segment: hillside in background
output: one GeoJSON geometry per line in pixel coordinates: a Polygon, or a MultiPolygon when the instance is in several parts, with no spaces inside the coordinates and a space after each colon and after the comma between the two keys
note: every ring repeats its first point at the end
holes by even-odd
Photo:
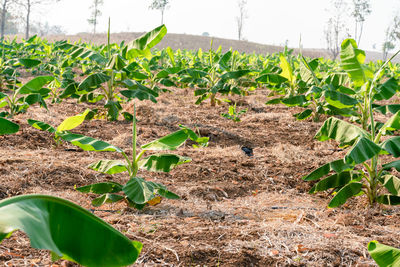
{"type": "MultiPolygon", "coordinates": [[[[213,48],[216,49],[221,46],[224,52],[225,51],[231,48],[240,52],[261,54],[274,53],[283,51],[284,47],[272,45],[268,45],[245,41],[234,40],[212,37],[194,35],[169,33],[164,38],[156,47],[161,49],[169,46],[173,49],[183,49],[196,50],[201,47],[204,50],[209,50],[211,41],[213,38],[213,48]]],[[[102,43],[106,42],[107,38],[106,34],[98,34],[94,35],[89,33],[80,33],[76,35],[59,35],[46,37],[50,40],[60,40],[67,39],[73,41],[81,40],[87,42],[102,43]]],[[[124,40],[127,41],[133,40],[144,33],[115,33],[111,35],[111,42],[118,43],[124,40]]],[[[319,57],[330,57],[329,53],[324,49],[303,49],[303,53],[305,56],[314,58],[319,57]]],[[[366,51],[367,61],[374,61],[382,59],[382,54],[378,52],[366,51]]],[[[400,62],[399,57],[394,62],[400,62]]],[[[298,52],[297,47],[294,51],[298,52]]]]}

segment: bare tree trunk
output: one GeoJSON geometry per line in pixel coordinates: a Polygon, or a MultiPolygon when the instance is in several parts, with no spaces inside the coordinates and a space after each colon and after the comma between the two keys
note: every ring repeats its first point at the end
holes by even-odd
{"type": "Polygon", "coordinates": [[[358,38],[357,33],[358,35],[358,22],[356,19],[355,24],[355,33],[354,40],[357,40],[358,38]]]}
{"type": "Polygon", "coordinates": [[[7,8],[7,4],[8,0],[4,0],[3,3],[1,17],[1,39],[5,38],[4,37],[5,27],[6,18],[7,8]]]}
{"type": "Polygon", "coordinates": [[[30,21],[31,5],[31,0],[27,0],[27,11],[26,22],[26,26],[25,39],[29,39],[30,31],[30,21]]]}
{"type": "Polygon", "coordinates": [[[164,10],[166,9],[163,9],[165,8],[161,9],[161,25],[163,25],[164,14],[164,10]]]}
{"type": "Polygon", "coordinates": [[[98,1],[96,0],[95,3],[94,9],[95,7],[94,14],[94,20],[93,27],[94,25],[93,32],[94,36],[96,33],[97,20],[98,8],[98,1]]]}
{"type": "Polygon", "coordinates": [[[360,42],[363,30],[363,22],[362,20],[360,27],[361,25],[360,29],[359,38],[358,37],[358,42],[357,43],[359,47],[360,43],[360,42]]]}

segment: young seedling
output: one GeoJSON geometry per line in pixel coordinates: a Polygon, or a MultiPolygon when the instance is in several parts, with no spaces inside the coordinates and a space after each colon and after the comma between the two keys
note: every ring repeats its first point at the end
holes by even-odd
{"type": "Polygon", "coordinates": [[[30,125],[35,128],[43,131],[47,131],[55,135],[53,138],[55,142],[56,147],[58,147],[61,143],[61,135],[67,131],[71,130],[77,127],[81,124],[82,124],[85,119],[89,113],[91,109],[86,109],[83,113],[73,116],[69,117],[62,122],[56,129],[52,126],[43,122],[37,120],[29,119],[27,120],[30,125]]]}
{"type": "Polygon", "coordinates": [[[143,158],[146,151],[155,151],[174,150],[183,145],[186,140],[189,139],[203,146],[207,145],[208,137],[200,137],[190,129],[181,125],[180,130],[141,146],[141,151],[139,152],[136,147],[137,139],[136,116],[134,110],[133,127],[132,154],[131,158],[120,148],[103,141],[77,134],[67,133],[61,133],[60,136],[63,140],[70,142],[86,151],[113,151],[121,154],[125,160],[103,160],[90,164],[88,167],[94,170],[111,175],[118,173],[127,172],[129,177],[128,182],[124,185],[114,182],[103,182],[77,188],[78,192],[99,194],[101,195],[92,201],[93,206],[99,206],[105,203],[114,203],[122,200],[126,200],[130,206],[140,209],[153,202],[159,201],[161,197],[169,199],[179,199],[179,196],[168,190],[164,185],[146,180],[137,176],[139,169],[157,172],[168,172],[175,167],[184,163],[191,162],[190,158],[168,153],[157,153],[143,158]]]}
{"type": "Polygon", "coordinates": [[[236,109],[236,103],[233,105],[231,105],[230,104],[228,113],[222,113],[221,116],[225,118],[229,119],[235,122],[239,122],[241,121],[240,118],[241,115],[247,112],[247,109],[240,110],[239,113],[236,109]]]}

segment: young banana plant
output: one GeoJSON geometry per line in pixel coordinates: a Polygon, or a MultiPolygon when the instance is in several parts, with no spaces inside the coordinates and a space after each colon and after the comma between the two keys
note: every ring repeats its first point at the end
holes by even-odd
{"type": "Polygon", "coordinates": [[[155,151],[174,150],[183,145],[186,140],[189,139],[203,146],[207,145],[208,141],[208,137],[200,137],[190,129],[181,125],[180,130],[141,146],[141,150],[139,153],[136,146],[137,140],[136,115],[134,115],[133,122],[132,156],[131,158],[120,148],[103,141],[77,134],[67,133],[65,132],[60,134],[61,138],[66,141],[70,142],[86,151],[111,151],[120,153],[126,160],[103,160],[90,164],[89,168],[110,175],[127,171],[129,178],[128,182],[124,185],[114,182],[106,182],[98,183],[77,188],[79,192],[100,194],[101,195],[92,201],[93,206],[99,206],[105,203],[111,203],[126,200],[130,206],[140,209],[151,203],[158,201],[163,197],[169,199],[179,199],[179,196],[168,190],[164,185],[146,180],[137,176],[139,169],[157,172],[168,172],[175,167],[184,163],[190,162],[191,158],[169,153],[157,153],[143,158],[146,151],[155,151]]]}
{"type": "Polygon", "coordinates": [[[325,121],[315,137],[321,141],[332,139],[338,141],[341,146],[351,146],[344,159],[335,160],[320,167],[302,178],[307,181],[316,181],[323,177],[328,176],[316,183],[309,192],[313,193],[333,189],[334,196],[328,206],[337,207],[343,204],[352,196],[366,195],[371,206],[377,203],[393,205],[400,205],[400,179],[390,173],[390,169],[400,170],[400,159],[383,165],[380,160],[382,154],[389,154],[397,158],[400,154],[400,137],[395,136],[382,141],[382,137],[400,129],[400,111],[396,112],[393,116],[377,129],[377,123],[374,118],[373,109],[373,96],[377,91],[377,81],[389,59],[376,73],[373,80],[369,80],[358,60],[359,54],[354,41],[348,39],[343,42],[342,47],[349,48],[342,53],[341,58],[347,57],[348,65],[342,66],[349,74],[352,80],[360,84],[364,82],[362,86],[365,91],[367,110],[366,116],[370,119],[370,131],[339,119],[332,117],[325,121]],[[352,48],[348,47],[349,42],[352,48]]]}
{"type": "Polygon", "coordinates": [[[83,113],[73,116],[69,117],[66,119],[56,128],[50,125],[40,121],[31,119],[28,119],[28,124],[35,128],[43,131],[47,131],[55,135],[53,138],[55,142],[56,147],[58,147],[61,143],[61,135],[66,131],[72,130],[82,124],[83,122],[91,111],[89,110],[91,109],[86,109],[83,113]]]}

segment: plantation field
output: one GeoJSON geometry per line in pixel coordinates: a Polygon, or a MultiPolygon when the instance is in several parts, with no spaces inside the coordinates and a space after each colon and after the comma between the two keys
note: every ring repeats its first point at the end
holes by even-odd
{"type": "MultiPolygon", "coordinates": [[[[337,149],[334,142],[319,142],[312,138],[322,123],[296,121],[292,115],[298,110],[281,105],[265,106],[268,90],[261,89],[246,97],[231,97],[240,108],[249,108],[238,123],[222,118],[219,114],[226,111],[226,105],[210,107],[208,102],[197,106],[191,89],[171,88],[171,92],[162,94],[156,103],[136,101],[138,121],[138,138],[140,145],[178,129],[178,124],[183,124],[210,138],[208,147],[196,149],[187,144],[178,149],[178,153],[192,158],[192,162],[179,167],[166,174],[146,174],[149,179],[163,184],[183,198],[179,200],[164,200],[157,206],[148,207],[141,211],[126,207],[125,203],[107,204],[93,210],[94,214],[105,220],[132,240],[143,242],[143,250],[135,266],[368,266],[374,265],[365,247],[369,241],[374,239],[396,247],[400,246],[399,208],[368,209],[366,197],[351,198],[342,208],[326,209],[329,201],[326,194],[309,195],[310,183],[302,181],[301,177],[325,163],[343,156],[344,152],[337,149]],[[243,146],[253,148],[254,156],[248,156],[241,150],[243,146]]],[[[33,193],[48,194],[68,199],[88,209],[94,209],[90,202],[94,198],[75,191],[74,187],[108,180],[112,177],[85,168],[90,163],[103,158],[115,159],[120,157],[118,153],[112,152],[95,153],[85,152],[67,143],[55,149],[52,136],[27,125],[26,119],[31,118],[57,125],[67,117],[82,112],[94,105],[67,100],[59,104],[48,104],[49,111],[33,106],[28,114],[19,114],[14,119],[22,126],[18,134],[0,136],[0,198],[33,193]]],[[[21,232],[3,241],[0,246],[0,262],[8,266],[41,266],[50,264],[49,252],[30,249],[29,240],[21,232]]],[[[98,138],[128,150],[132,144],[131,133],[131,124],[123,121],[109,122],[102,120],[94,120],[81,124],[74,132],[98,138]]],[[[115,174],[113,180],[122,183],[127,181],[127,176],[115,174]]],[[[125,110],[133,112],[132,102],[124,106],[125,110]]],[[[63,263],[59,261],[55,264],[59,266],[63,263]]]]}

